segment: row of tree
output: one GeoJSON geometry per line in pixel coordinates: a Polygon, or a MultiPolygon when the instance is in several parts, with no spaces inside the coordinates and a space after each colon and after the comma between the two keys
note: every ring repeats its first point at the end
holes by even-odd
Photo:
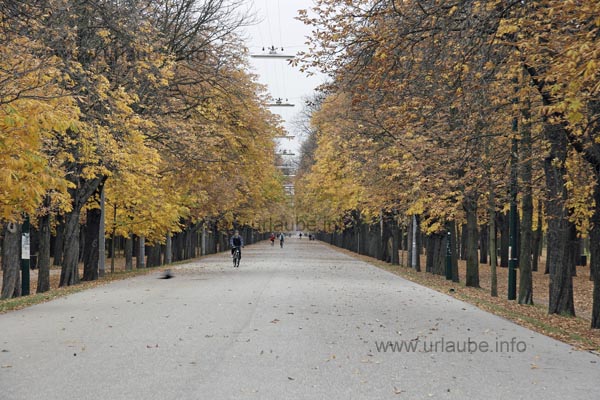
{"type": "MultiPolygon", "coordinates": [[[[281,135],[280,121],[267,109],[265,91],[250,72],[239,28],[251,20],[240,0],[36,0],[24,1],[5,0],[0,2],[0,218],[3,228],[2,258],[3,272],[2,299],[20,295],[19,279],[21,224],[27,215],[40,233],[38,291],[47,290],[51,235],[60,236],[61,286],[77,284],[81,223],[91,233],[86,243],[91,244],[104,216],[107,236],[142,237],[148,243],[159,243],[185,228],[206,221],[226,227],[235,224],[250,224],[268,210],[269,205],[282,199],[281,178],[275,166],[273,137],[281,135]],[[106,213],[101,216],[100,201],[104,201],[106,213]]],[[[86,279],[97,278],[97,262],[92,269],[86,279]]]]}
{"type": "Polygon", "coordinates": [[[541,224],[547,235],[547,262],[550,275],[549,312],[574,315],[572,274],[574,269],[573,245],[579,236],[590,236],[591,267],[594,283],[593,328],[600,328],[600,18],[600,3],[593,0],[557,1],[553,0],[523,1],[518,0],[440,1],[359,0],[350,2],[319,0],[311,13],[305,12],[301,18],[314,27],[310,50],[300,62],[305,69],[318,68],[331,76],[312,118],[314,134],[302,165],[311,166],[299,173],[297,187],[299,209],[342,227],[358,217],[366,222],[387,214],[401,222],[418,215],[422,231],[444,238],[447,231],[456,232],[455,224],[465,225],[467,261],[466,286],[479,286],[478,241],[479,226],[488,225],[493,269],[496,264],[496,217],[520,203],[519,303],[533,303],[531,271],[533,234],[541,224]],[[536,210],[542,210],[544,218],[537,223],[536,210]]]}

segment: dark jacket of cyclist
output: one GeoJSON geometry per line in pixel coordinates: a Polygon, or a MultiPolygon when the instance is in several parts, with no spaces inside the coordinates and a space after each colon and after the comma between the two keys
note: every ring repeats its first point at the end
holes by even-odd
{"type": "Polygon", "coordinates": [[[240,256],[241,254],[241,248],[244,246],[243,238],[239,235],[239,231],[236,230],[234,234],[230,239],[231,254],[233,255],[233,253],[236,247],[240,249],[240,256]]]}

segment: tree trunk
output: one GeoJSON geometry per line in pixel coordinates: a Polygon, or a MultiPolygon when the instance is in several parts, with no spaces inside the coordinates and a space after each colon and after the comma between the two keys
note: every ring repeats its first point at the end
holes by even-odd
{"type": "Polygon", "coordinates": [[[409,219],[407,227],[406,250],[407,248],[407,266],[411,268],[414,268],[413,263],[413,240],[414,236],[413,227],[414,220],[413,216],[410,216],[409,219]]]}
{"type": "Polygon", "coordinates": [[[457,226],[455,221],[449,221],[447,224],[447,229],[451,234],[451,241],[450,241],[452,256],[451,255],[452,271],[452,281],[458,283],[460,280],[458,266],[458,250],[457,239],[458,235],[457,230],[457,226]]]}
{"type": "Polygon", "coordinates": [[[63,262],[61,267],[60,286],[69,286],[79,282],[79,273],[78,269],[79,255],[79,236],[80,232],[79,225],[79,209],[75,209],[66,215],[65,214],[64,235],[63,262]]]}
{"type": "Polygon", "coordinates": [[[420,237],[419,216],[417,215],[413,215],[411,221],[411,229],[410,236],[411,234],[410,245],[410,264],[413,269],[418,272],[422,271],[421,270],[420,259],[420,237]]]}
{"type": "MultiPolygon", "coordinates": [[[[206,223],[204,222],[202,223],[201,242],[201,251],[199,255],[204,256],[208,254],[207,243],[207,230],[206,223]]],[[[167,236],[167,243],[168,251],[171,251],[171,242],[170,244],[171,237],[169,233],[167,236]]],[[[164,262],[167,263],[171,263],[169,262],[164,262]]]]}
{"type": "Polygon", "coordinates": [[[499,226],[501,234],[500,243],[500,267],[504,268],[508,268],[509,252],[509,238],[510,234],[509,229],[509,222],[508,211],[502,214],[498,214],[499,220],[500,225],[499,226]]]}
{"type": "Polygon", "coordinates": [[[548,225],[547,242],[548,240],[547,263],[550,276],[549,295],[549,304],[548,313],[557,314],[575,315],[573,296],[573,289],[572,272],[568,260],[568,244],[569,224],[566,203],[567,196],[564,178],[566,174],[565,162],[567,153],[567,145],[566,136],[562,128],[556,125],[547,125],[546,130],[546,136],[550,144],[550,152],[545,160],[544,167],[546,178],[547,195],[546,200],[546,210],[548,225]]]}
{"type": "Polygon", "coordinates": [[[101,216],[101,211],[98,207],[93,209],[88,209],[86,215],[85,235],[86,239],[86,245],[83,252],[83,258],[84,268],[82,281],[93,281],[98,279],[99,271],[98,273],[99,251],[99,239],[101,216]]]}
{"type": "Polygon", "coordinates": [[[468,250],[467,252],[468,233],[468,229],[466,224],[463,224],[461,227],[460,245],[459,246],[460,250],[459,257],[460,255],[460,260],[467,260],[467,256],[468,250]]]}
{"type": "Polygon", "coordinates": [[[433,270],[434,274],[445,276],[445,258],[446,248],[447,236],[444,231],[433,235],[435,244],[434,249],[433,266],[433,270]]]}
{"type": "Polygon", "coordinates": [[[494,192],[490,184],[490,190],[488,206],[489,218],[490,222],[489,225],[489,236],[490,262],[491,284],[491,297],[498,297],[497,272],[497,243],[496,222],[495,199],[494,192]]]}
{"type": "Polygon", "coordinates": [[[393,234],[391,225],[393,218],[391,214],[385,212],[381,212],[380,217],[380,254],[381,256],[380,260],[391,263],[392,261],[392,254],[390,243],[393,234]]]}
{"type": "Polygon", "coordinates": [[[99,186],[100,200],[100,219],[98,229],[98,262],[97,269],[99,277],[104,277],[106,268],[106,227],[105,223],[106,217],[106,213],[105,206],[106,204],[104,188],[104,184],[99,186]]]}
{"type": "Polygon", "coordinates": [[[489,239],[488,237],[489,229],[487,224],[486,224],[482,226],[481,225],[479,241],[480,245],[479,256],[479,260],[480,264],[488,264],[488,251],[489,239]]]}
{"type": "Polygon", "coordinates": [[[60,287],[76,284],[79,282],[79,271],[78,267],[79,259],[79,242],[80,230],[79,221],[80,213],[84,205],[87,201],[104,181],[107,177],[98,177],[90,180],[86,180],[82,178],[75,179],[76,188],[70,190],[73,206],[72,211],[65,216],[64,239],[64,250],[63,261],[61,265],[60,287]]]}
{"type": "Polygon", "coordinates": [[[467,223],[466,226],[466,259],[467,263],[466,272],[466,280],[465,285],[471,287],[479,287],[479,269],[477,249],[478,239],[477,214],[477,195],[473,194],[469,195],[465,195],[465,199],[463,202],[463,206],[466,212],[467,223]]]}
{"type": "Polygon", "coordinates": [[[185,236],[185,242],[184,259],[189,259],[193,258],[193,252],[194,248],[193,241],[193,224],[189,224],[186,228],[184,232],[185,236]]]}
{"type": "MultiPolygon", "coordinates": [[[[172,237],[171,233],[168,233],[166,239],[166,244],[165,255],[164,260],[165,258],[165,264],[171,264],[172,262],[172,237]]],[[[207,254],[206,253],[205,249],[206,245],[204,243],[203,255],[207,254]]]]}
{"type": "Polygon", "coordinates": [[[126,237],[124,249],[125,257],[125,269],[130,272],[133,268],[133,239],[131,235],[129,235],[126,237]]]}
{"type": "Polygon", "coordinates": [[[524,120],[521,131],[521,166],[520,170],[522,185],[522,206],[520,230],[519,269],[520,270],[519,285],[518,303],[532,305],[533,301],[532,268],[531,257],[533,214],[532,181],[532,145],[530,119],[529,101],[525,100],[523,104],[523,108],[522,112],[524,120]]]}
{"type": "Polygon", "coordinates": [[[159,244],[153,244],[155,245],[149,247],[148,250],[148,258],[147,267],[149,268],[159,266],[160,264],[161,248],[159,244]]]}
{"type": "Polygon", "coordinates": [[[140,236],[139,238],[138,236],[138,245],[136,254],[137,254],[136,266],[139,270],[140,269],[146,268],[146,263],[145,244],[145,240],[144,236],[140,236]]]}
{"type": "Polygon", "coordinates": [[[80,224],[79,227],[80,230],[79,235],[79,258],[78,262],[83,264],[84,258],[84,250],[86,247],[86,232],[85,225],[80,224]]]}
{"type": "MultiPolygon", "coordinates": [[[[179,232],[174,235],[172,243],[173,251],[173,261],[179,261],[182,259],[181,256],[181,251],[182,246],[181,245],[183,234],[182,232],[179,232]]],[[[213,236],[215,240],[215,250],[217,246],[217,244],[218,236],[213,236]]]]}
{"type": "Polygon", "coordinates": [[[521,227],[521,240],[519,266],[520,273],[519,278],[519,288],[518,303],[532,305],[533,301],[532,271],[531,248],[531,242],[532,232],[531,230],[533,206],[531,200],[531,195],[527,196],[524,192],[522,202],[523,202],[522,211],[523,215],[521,227]]]}
{"type": "Polygon", "coordinates": [[[117,206],[116,203],[113,207],[113,221],[111,233],[110,253],[111,261],[111,273],[115,273],[115,265],[116,251],[115,249],[117,237],[116,233],[117,221],[117,206]]]}
{"type": "Polygon", "coordinates": [[[445,273],[444,265],[445,255],[445,249],[446,235],[442,233],[435,233],[426,236],[426,268],[425,266],[426,272],[438,275],[444,275],[445,273]]]}
{"type": "Polygon", "coordinates": [[[434,235],[428,235],[425,237],[426,247],[426,257],[425,272],[430,273],[434,273],[433,264],[434,264],[434,260],[435,244],[434,235]]]}
{"type": "MultiPolygon", "coordinates": [[[[40,242],[38,260],[38,279],[36,293],[42,293],[50,290],[50,250],[51,230],[50,221],[51,217],[49,213],[39,218],[40,242]]],[[[45,201],[49,201],[47,196],[45,201]]]]}
{"type": "Polygon", "coordinates": [[[6,299],[21,296],[21,281],[20,277],[21,257],[21,224],[12,223],[4,224],[3,231],[3,235],[4,239],[2,245],[2,268],[3,272],[2,289],[0,299],[6,299]]]}

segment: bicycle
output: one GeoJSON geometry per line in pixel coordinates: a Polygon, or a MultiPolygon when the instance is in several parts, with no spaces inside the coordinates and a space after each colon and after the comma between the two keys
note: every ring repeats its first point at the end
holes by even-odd
{"type": "Polygon", "coordinates": [[[241,251],[239,247],[235,247],[233,253],[233,267],[235,268],[239,268],[239,265],[241,257],[241,251]]]}

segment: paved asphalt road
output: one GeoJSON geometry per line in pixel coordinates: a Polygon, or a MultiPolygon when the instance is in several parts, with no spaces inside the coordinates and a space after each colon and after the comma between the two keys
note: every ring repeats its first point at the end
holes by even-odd
{"type": "Polygon", "coordinates": [[[159,279],[159,273],[117,282],[16,312],[0,315],[0,400],[50,399],[278,399],[599,399],[600,358],[538,334],[452,298],[414,284],[341,253],[319,242],[289,238],[283,250],[265,242],[244,248],[241,268],[234,270],[228,254],[215,255],[174,268],[175,279],[159,279]],[[405,347],[383,351],[382,342],[405,347]]]}

